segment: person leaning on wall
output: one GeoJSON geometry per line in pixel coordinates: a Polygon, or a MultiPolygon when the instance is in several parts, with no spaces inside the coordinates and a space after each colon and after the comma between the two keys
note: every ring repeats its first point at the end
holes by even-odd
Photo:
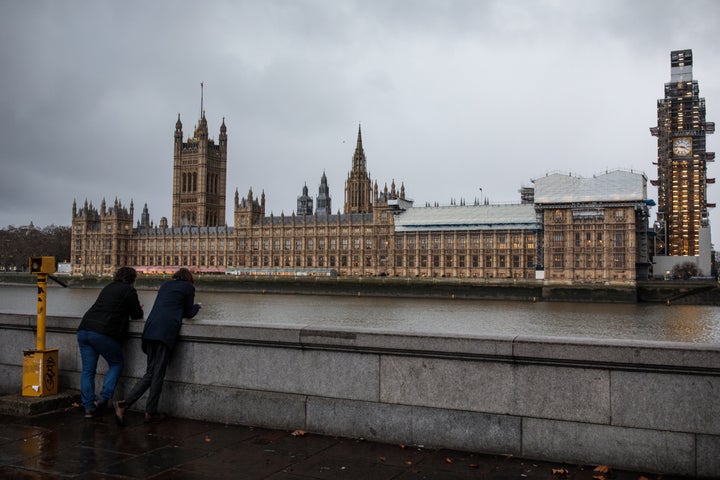
{"type": "Polygon", "coordinates": [[[186,268],[180,268],[169,281],[164,283],[159,290],[150,313],[147,318],[142,336],[142,350],[147,354],[147,366],[145,374],[133,387],[125,399],[114,403],[115,416],[118,424],[123,426],[125,411],[131,406],[149,389],[144,418],[144,422],[155,422],[164,419],[165,415],[158,412],[158,406],[166,369],[172,352],[176,344],[183,318],[193,318],[201,308],[201,304],[194,303],[195,286],[192,273],[186,268]]]}
{"type": "Polygon", "coordinates": [[[77,337],[82,362],[81,381],[81,398],[85,418],[92,418],[100,414],[113,398],[115,389],[124,365],[124,358],[122,344],[126,340],[130,318],[139,319],[143,317],[143,310],[134,286],[137,274],[132,267],[120,267],[114,275],[113,281],[102,289],[95,302],[84,315],[78,328],[77,337]],[[101,355],[108,364],[108,370],[98,399],[95,395],[95,377],[98,360],[101,355]]]}

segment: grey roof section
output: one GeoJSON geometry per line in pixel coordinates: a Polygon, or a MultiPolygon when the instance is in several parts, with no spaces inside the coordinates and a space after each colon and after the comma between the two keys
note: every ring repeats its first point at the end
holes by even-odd
{"type": "Polygon", "coordinates": [[[538,228],[537,218],[533,205],[521,204],[506,205],[449,206],[437,207],[416,207],[408,209],[395,217],[395,232],[453,230],[485,230],[524,229],[533,230],[538,228]]]}
{"type": "Polygon", "coordinates": [[[555,173],[532,180],[535,187],[535,195],[534,200],[536,204],[568,203],[601,202],[642,201],[647,200],[647,179],[644,174],[620,170],[617,170],[587,178],[555,173]]]}
{"type": "Polygon", "coordinates": [[[327,224],[332,225],[353,223],[359,225],[363,223],[372,224],[373,220],[373,213],[334,214],[315,213],[301,216],[297,214],[266,217],[261,218],[263,226],[290,226],[294,225],[298,226],[305,225],[321,226],[327,224]]]}

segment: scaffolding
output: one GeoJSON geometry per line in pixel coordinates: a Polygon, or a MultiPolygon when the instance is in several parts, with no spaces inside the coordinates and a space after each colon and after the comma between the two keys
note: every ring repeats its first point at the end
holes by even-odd
{"type": "Polygon", "coordinates": [[[706,110],[704,98],[700,98],[697,80],[692,80],[692,50],[671,51],[671,81],[665,84],[665,97],[657,101],[657,125],[650,128],[650,133],[658,139],[657,156],[658,178],[650,182],[658,188],[657,232],[659,249],[656,253],[671,256],[698,256],[700,247],[700,229],[708,226],[708,208],[715,206],[707,203],[707,185],[714,183],[714,179],[707,177],[707,162],[714,161],[714,152],[706,152],[706,134],[714,133],[714,123],[705,121],[706,110]]]}

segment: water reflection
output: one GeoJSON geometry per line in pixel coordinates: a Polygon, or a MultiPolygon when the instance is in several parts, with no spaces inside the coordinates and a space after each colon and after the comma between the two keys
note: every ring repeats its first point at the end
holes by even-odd
{"type": "MultiPolygon", "coordinates": [[[[720,308],[711,306],[691,306],[655,304],[610,305],[606,304],[540,302],[536,303],[503,301],[382,298],[339,296],[275,295],[198,292],[196,298],[205,305],[195,321],[205,323],[286,324],[300,326],[352,326],[390,331],[482,335],[529,335],[649,340],[720,344],[720,308]]],[[[49,288],[47,310],[49,315],[80,317],[96,298],[99,289],[74,289],[49,288]]],[[[0,286],[0,312],[36,314],[35,286],[0,286]]],[[[147,314],[155,298],[155,291],[140,291],[139,295],[147,314]]]]}

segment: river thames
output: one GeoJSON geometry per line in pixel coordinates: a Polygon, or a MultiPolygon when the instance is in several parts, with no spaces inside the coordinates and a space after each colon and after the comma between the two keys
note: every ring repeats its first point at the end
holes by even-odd
{"type": "MultiPolygon", "coordinates": [[[[653,304],[613,304],[434,299],[299,295],[198,292],[195,301],[203,303],[203,308],[193,322],[220,324],[255,324],[301,326],[341,326],[397,332],[461,335],[524,335],[662,341],[720,344],[720,307],[653,304]]],[[[72,316],[80,318],[94,301],[100,289],[86,288],[62,288],[53,286],[48,289],[46,313],[50,316],[72,316]]],[[[36,286],[4,286],[0,287],[0,313],[37,314],[36,286]]],[[[148,315],[156,294],[153,290],[139,290],[139,297],[148,315]]]]}

